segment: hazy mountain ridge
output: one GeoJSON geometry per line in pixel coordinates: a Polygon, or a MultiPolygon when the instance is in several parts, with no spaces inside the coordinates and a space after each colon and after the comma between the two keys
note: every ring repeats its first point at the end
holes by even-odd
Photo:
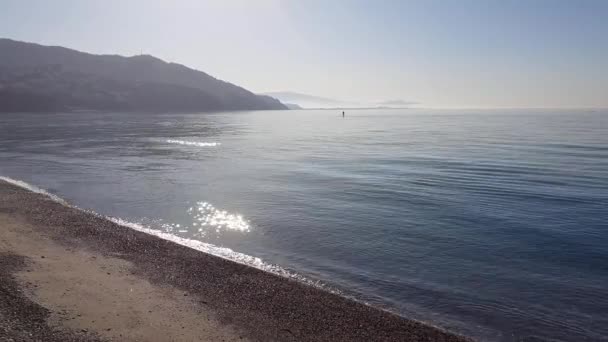
{"type": "Polygon", "coordinates": [[[297,105],[303,108],[327,108],[350,107],[355,107],[359,104],[329,98],[287,91],[282,91],[278,92],[273,92],[263,93],[262,95],[270,96],[279,100],[284,103],[288,103],[297,105]]]}
{"type": "Polygon", "coordinates": [[[408,108],[419,103],[415,102],[402,100],[393,100],[373,102],[349,101],[329,98],[306,94],[288,91],[281,91],[277,92],[270,92],[261,94],[278,99],[292,109],[300,108],[313,109],[346,109],[369,108],[408,108]]]}
{"type": "Polygon", "coordinates": [[[271,97],[257,95],[243,88],[227,82],[219,80],[203,72],[178,64],[165,62],[153,56],[144,55],[129,57],[114,55],[95,55],[61,47],[47,46],[4,39],[0,39],[0,111],[45,111],[79,109],[108,110],[172,110],[199,111],[288,109],[281,102],[271,97]]]}

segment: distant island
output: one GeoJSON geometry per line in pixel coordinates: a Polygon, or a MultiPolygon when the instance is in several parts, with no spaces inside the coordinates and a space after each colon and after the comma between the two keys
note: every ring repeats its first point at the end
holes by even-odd
{"type": "Polygon", "coordinates": [[[269,96],[278,99],[282,102],[291,104],[293,106],[298,106],[298,109],[306,108],[307,109],[334,108],[349,107],[358,106],[358,104],[318,96],[287,91],[281,91],[279,92],[271,92],[260,94],[261,95],[269,96]]]}
{"type": "Polygon", "coordinates": [[[114,55],[96,55],[56,46],[46,46],[0,38],[0,112],[104,111],[217,111],[240,110],[283,110],[289,108],[271,96],[257,95],[241,87],[215,78],[201,71],[195,70],[179,64],[169,63],[150,55],[141,55],[129,57],[114,55]]]}
{"type": "Polygon", "coordinates": [[[290,91],[280,91],[278,92],[270,92],[259,94],[265,96],[269,96],[277,99],[288,106],[291,109],[381,109],[404,108],[409,108],[420,103],[416,102],[401,100],[394,100],[375,102],[347,101],[294,92],[290,91]]]}

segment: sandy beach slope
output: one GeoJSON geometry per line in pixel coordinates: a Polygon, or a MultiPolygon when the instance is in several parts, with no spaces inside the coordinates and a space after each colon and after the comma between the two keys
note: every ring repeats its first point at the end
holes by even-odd
{"type": "Polygon", "coordinates": [[[462,338],[427,325],[409,320],[304,284],[210,255],[118,225],[103,218],[53,201],[46,196],[0,181],[0,341],[324,341],[467,341],[462,338]]]}

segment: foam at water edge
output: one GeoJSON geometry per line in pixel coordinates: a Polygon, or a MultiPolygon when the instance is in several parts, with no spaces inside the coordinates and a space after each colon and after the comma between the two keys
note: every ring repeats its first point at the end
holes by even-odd
{"type": "Polygon", "coordinates": [[[266,263],[262,259],[238,252],[226,247],[221,247],[197,240],[189,239],[177,236],[170,233],[150,228],[137,223],[131,222],[120,218],[104,216],[104,218],[119,225],[126,227],[176,243],[193,249],[225,259],[281,276],[286,278],[290,278],[309,285],[320,288],[332,293],[341,294],[338,290],[328,287],[320,281],[314,281],[298,274],[287,270],[277,265],[266,263]]]}
{"type": "Polygon", "coordinates": [[[298,277],[278,266],[265,263],[259,258],[236,252],[229,248],[216,246],[211,244],[196,240],[184,238],[169,233],[146,227],[140,224],[127,221],[120,218],[110,217],[105,218],[117,224],[148,234],[156,236],[199,251],[214,255],[219,257],[251,266],[273,273],[292,278],[293,277],[298,277]]]}
{"type": "Polygon", "coordinates": [[[0,180],[1,180],[14,185],[28,190],[32,192],[44,195],[48,197],[54,201],[60,203],[64,205],[68,205],[68,203],[64,200],[58,196],[48,192],[45,190],[20,180],[16,180],[8,177],[0,176],[0,180]]]}
{"type": "Polygon", "coordinates": [[[262,259],[237,252],[225,247],[220,247],[200,241],[180,237],[172,234],[147,227],[140,224],[131,222],[120,218],[104,216],[93,211],[89,210],[84,210],[68,203],[67,201],[38,187],[23,181],[13,179],[8,177],[0,176],[0,180],[7,182],[35,193],[41,194],[56,202],[68,207],[75,208],[105,219],[122,226],[129,228],[151,235],[206,253],[225,259],[249,266],[284,277],[293,279],[313,286],[318,287],[333,293],[340,293],[339,291],[327,287],[319,281],[313,281],[302,276],[284,269],[279,266],[265,263],[262,259]]]}

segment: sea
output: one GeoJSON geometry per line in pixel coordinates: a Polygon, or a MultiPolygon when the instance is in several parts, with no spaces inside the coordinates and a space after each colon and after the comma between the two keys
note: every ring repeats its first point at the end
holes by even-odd
{"type": "Polygon", "coordinates": [[[369,109],[353,110],[311,110],[204,113],[30,113],[0,114],[0,178],[39,191],[44,191],[73,205],[105,216],[121,224],[207,252],[311,284],[398,314],[484,341],[608,341],[608,110],[495,109],[491,110],[369,109]]]}

